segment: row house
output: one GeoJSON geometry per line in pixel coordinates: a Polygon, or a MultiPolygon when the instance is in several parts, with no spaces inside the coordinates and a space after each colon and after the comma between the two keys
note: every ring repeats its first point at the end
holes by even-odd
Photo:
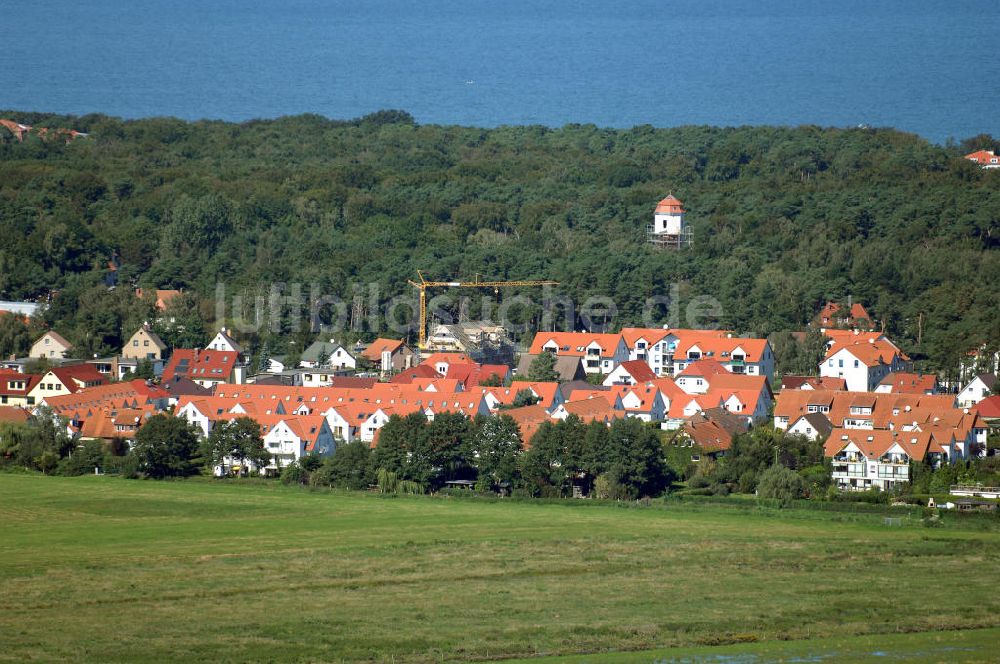
{"type": "Polygon", "coordinates": [[[933,463],[938,463],[949,454],[938,442],[933,434],[924,432],[872,431],[862,431],[840,428],[832,431],[824,447],[825,455],[832,459],[832,477],[839,489],[860,491],[876,489],[888,492],[910,480],[910,461],[922,462],[926,458],[933,463]]]}
{"type": "Polygon", "coordinates": [[[580,359],[585,374],[608,374],[621,363],[629,359],[629,353],[621,334],[613,334],[574,332],[541,332],[536,334],[529,352],[532,356],[544,352],[550,352],[559,357],[574,357],[580,359]]]}
{"type": "Polygon", "coordinates": [[[985,454],[988,428],[983,418],[969,409],[957,408],[951,395],[919,395],[884,393],[858,393],[838,391],[800,391],[792,390],[779,393],[774,410],[774,427],[805,434],[804,428],[810,428],[819,436],[825,427],[817,426],[815,417],[823,417],[836,429],[859,431],[933,432],[950,461],[985,454]]]}
{"type": "Polygon", "coordinates": [[[769,380],[774,376],[775,358],[769,343],[766,339],[727,337],[687,338],[678,343],[674,353],[674,371],[677,376],[692,363],[705,359],[715,360],[731,373],[749,375],[764,376],[769,380]]]}

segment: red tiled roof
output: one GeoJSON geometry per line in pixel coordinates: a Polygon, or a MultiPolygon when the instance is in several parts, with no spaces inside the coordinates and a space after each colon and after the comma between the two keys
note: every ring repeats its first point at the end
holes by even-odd
{"type": "Polygon", "coordinates": [[[0,409],[0,422],[12,422],[17,423],[26,422],[30,417],[30,413],[25,409],[14,407],[2,406],[0,409]]]}
{"type": "Polygon", "coordinates": [[[538,332],[535,336],[528,354],[535,355],[545,351],[544,346],[553,342],[558,348],[556,354],[562,356],[584,357],[587,347],[595,343],[599,346],[602,357],[613,357],[618,344],[623,339],[621,334],[588,333],[578,332],[538,332]]]}
{"type": "Polygon", "coordinates": [[[888,373],[880,382],[880,385],[889,385],[893,393],[923,394],[935,391],[937,385],[937,378],[932,374],[925,374],[925,375],[902,372],[888,373]]]}
{"type": "Polygon", "coordinates": [[[169,362],[164,371],[162,381],[169,382],[176,376],[184,376],[193,380],[208,380],[226,382],[227,383],[240,355],[234,351],[207,350],[193,349],[174,349],[169,362]]]}
{"type": "Polygon", "coordinates": [[[678,214],[684,212],[683,205],[680,200],[676,198],[672,193],[659,202],[655,210],[655,213],[660,214],[678,214]]]}
{"type": "Polygon", "coordinates": [[[965,159],[984,165],[992,163],[996,163],[997,156],[993,151],[982,149],[966,155],[965,154],[965,159]]]}
{"type": "Polygon", "coordinates": [[[986,398],[978,403],[972,410],[984,418],[995,419],[1000,418],[1000,395],[995,395],[986,398]]]}
{"type": "Polygon", "coordinates": [[[637,383],[645,383],[651,381],[656,380],[657,376],[645,361],[639,360],[621,362],[619,366],[625,370],[637,383]]]}
{"type": "Polygon", "coordinates": [[[399,340],[379,338],[374,341],[360,354],[365,358],[373,362],[381,362],[382,353],[387,351],[393,354],[403,346],[403,341],[399,340]]]}

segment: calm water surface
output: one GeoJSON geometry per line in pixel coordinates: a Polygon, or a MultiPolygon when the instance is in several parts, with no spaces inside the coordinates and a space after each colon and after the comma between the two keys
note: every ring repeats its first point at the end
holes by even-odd
{"type": "Polygon", "coordinates": [[[390,0],[88,0],[32,0],[6,3],[0,28],[0,108],[76,113],[99,112],[128,117],[163,115],[234,120],[313,112],[340,119],[384,108],[408,109],[420,122],[470,125],[594,123],[603,126],[710,124],[795,124],[895,126],[940,141],[987,132],[1000,136],[1000,3],[995,0],[845,0],[820,2],[813,0],[678,0],[618,2],[591,0],[464,0],[457,2],[390,0]]]}

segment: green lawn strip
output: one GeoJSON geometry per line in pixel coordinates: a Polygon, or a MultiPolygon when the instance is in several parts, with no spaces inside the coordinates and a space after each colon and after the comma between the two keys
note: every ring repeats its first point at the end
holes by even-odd
{"type": "Polygon", "coordinates": [[[0,477],[0,659],[158,660],[220,661],[253,659],[426,662],[692,645],[750,638],[762,640],[997,625],[998,533],[955,529],[885,528],[876,517],[853,521],[732,511],[722,507],[647,509],[420,498],[392,500],[363,494],[334,494],[218,483],[136,482],[106,478],[0,477]]]}

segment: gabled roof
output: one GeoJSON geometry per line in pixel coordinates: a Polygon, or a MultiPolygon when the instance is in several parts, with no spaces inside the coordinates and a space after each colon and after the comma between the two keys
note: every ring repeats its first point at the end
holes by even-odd
{"type": "Polygon", "coordinates": [[[381,362],[382,352],[387,352],[394,354],[402,348],[404,344],[402,340],[378,338],[366,347],[361,354],[363,357],[373,362],[381,362]]]}
{"type": "Polygon", "coordinates": [[[72,349],[73,345],[67,340],[54,330],[48,330],[33,343],[37,343],[47,336],[48,337],[66,349],[72,349]]]}
{"type": "Polygon", "coordinates": [[[168,392],[170,396],[177,397],[188,395],[207,395],[211,394],[211,389],[201,386],[184,376],[175,375],[169,379],[164,379],[161,383],[161,388],[168,392]]]}
{"type": "Polygon", "coordinates": [[[106,380],[105,376],[99,372],[95,366],[91,364],[83,363],[85,364],[78,364],[55,367],[48,370],[45,375],[51,374],[55,376],[73,393],[83,388],[76,382],[105,384],[106,380]]]}
{"type": "Polygon", "coordinates": [[[997,156],[992,150],[981,149],[968,154],[964,158],[968,160],[973,161],[979,164],[984,164],[997,163],[994,161],[997,156]]]}
{"type": "Polygon", "coordinates": [[[871,321],[873,320],[869,313],[863,305],[859,303],[851,303],[849,311],[845,312],[839,303],[829,300],[818,315],[819,322],[847,319],[848,324],[854,325],[862,321],[871,321]]]}
{"type": "Polygon", "coordinates": [[[721,363],[714,359],[701,359],[690,363],[683,371],[678,374],[678,377],[684,376],[701,377],[709,377],[729,373],[728,371],[721,363]]]}
{"type": "Polygon", "coordinates": [[[675,359],[686,359],[689,352],[696,347],[701,353],[703,359],[713,359],[723,362],[731,361],[731,353],[737,349],[742,349],[745,354],[746,361],[753,363],[761,361],[768,344],[767,339],[746,338],[725,336],[719,337],[704,335],[685,335],[678,342],[674,355],[675,359]]]}
{"type": "Polygon", "coordinates": [[[450,366],[454,364],[478,364],[466,354],[457,352],[439,352],[430,355],[421,361],[421,364],[425,364],[433,367],[440,363],[445,363],[450,366]]]}
{"type": "Polygon", "coordinates": [[[876,460],[897,446],[908,457],[916,461],[923,461],[935,437],[930,432],[906,432],[883,430],[873,430],[833,428],[824,446],[824,454],[829,457],[833,457],[852,442],[867,459],[876,460]]]}
{"type": "Polygon", "coordinates": [[[629,348],[634,348],[637,342],[641,340],[645,340],[649,346],[655,345],[670,334],[670,330],[658,328],[630,328],[626,327],[621,330],[621,335],[626,344],[629,348]]]}
{"type": "Polygon", "coordinates": [[[0,370],[0,395],[7,396],[24,397],[35,387],[42,377],[34,374],[26,374],[14,371],[4,370],[0,370]],[[18,383],[24,383],[24,388],[9,388],[8,386],[11,382],[18,383]]]}
{"type": "MultiPolygon", "coordinates": [[[[968,382],[970,383],[977,379],[981,381],[987,389],[992,389],[996,386],[997,382],[997,378],[996,374],[990,373],[983,373],[975,377],[968,382]]],[[[969,385],[967,384],[963,389],[969,385]]]]}
{"type": "Polygon", "coordinates": [[[395,384],[408,384],[417,378],[429,378],[440,377],[435,368],[431,364],[424,363],[410,369],[404,370],[392,377],[390,383],[395,384]]]}
{"type": "Polygon", "coordinates": [[[623,369],[638,383],[645,383],[651,381],[656,380],[657,376],[646,362],[641,360],[623,361],[618,367],[623,369]]]}
{"type": "Polygon", "coordinates": [[[888,374],[881,380],[879,384],[885,386],[891,386],[892,393],[926,394],[934,392],[937,388],[937,377],[932,374],[918,374],[903,372],[894,372],[888,374]]]}
{"type": "Polygon", "coordinates": [[[510,417],[516,422],[521,432],[522,446],[526,449],[530,448],[531,441],[540,426],[544,422],[551,421],[550,415],[546,409],[538,403],[537,405],[526,406],[503,411],[502,414],[510,417]]]}
{"type": "Polygon", "coordinates": [[[164,371],[162,380],[166,383],[172,381],[175,376],[182,376],[195,380],[205,380],[227,382],[239,358],[239,353],[232,351],[190,349],[175,349],[164,371]]]}
{"type": "Polygon", "coordinates": [[[145,332],[149,339],[161,352],[167,349],[167,345],[157,333],[148,327],[144,326],[138,329],[129,339],[129,340],[141,332],[145,332]]]}
{"type": "Polygon", "coordinates": [[[327,359],[330,360],[333,353],[338,349],[342,349],[351,356],[349,351],[340,344],[333,341],[315,341],[301,354],[301,360],[308,362],[318,362],[320,357],[325,354],[327,359]]]}
{"type": "Polygon", "coordinates": [[[781,380],[781,389],[802,389],[807,386],[814,390],[835,390],[846,391],[847,387],[845,378],[822,377],[816,376],[802,376],[784,375],[781,380]]]}
{"type": "Polygon", "coordinates": [[[858,340],[845,343],[837,342],[827,351],[824,360],[829,360],[839,353],[845,350],[866,366],[870,367],[882,364],[891,364],[894,357],[898,356],[902,359],[908,359],[893,345],[884,341],[870,339],[866,341],[858,340]]]}
{"type": "MultiPolygon", "coordinates": [[[[554,366],[554,370],[558,376],[558,380],[562,382],[573,381],[582,378],[584,374],[581,362],[581,358],[574,356],[557,356],[554,366]]],[[[527,376],[530,370],[531,363],[539,354],[522,354],[518,362],[517,371],[518,376],[527,376]]]]}
{"type": "Polygon", "coordinates": [[[622,335],[618,334],[577,332],[538,332],[534,338],[529,353],[535,355],[545,351],[545,346],[557,345],[556,355],[583,357],[587,354],[587,347],[595,345],[599,348],[601,357],[612,357],[622,339],[622,335]]]}
{"type": "MultiPolygon", "coordinates": [[[[833,430],[833,426],[829,419],[822,413],[814,412],[816,413],[807,413],[801,416],[799,420],[805,420],[820,437],[825,440],[833,430]]],[[[798,420],[794,422],[790,422],[790,428],[793,427],[798,420]]]]}
{"type": "Polygon", "coordinates": [[[1000,419],[1000,395],[995,395],[986,398],[978,403],[973,409],[977,413],[982,417],[988,419],[1000,419]]]}

